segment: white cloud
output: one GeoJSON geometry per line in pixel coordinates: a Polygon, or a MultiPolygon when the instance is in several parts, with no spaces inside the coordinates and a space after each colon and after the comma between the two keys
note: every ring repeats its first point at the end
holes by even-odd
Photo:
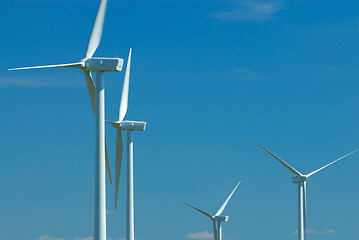
{"type": "Polygon", "coordinates": [[[195,239],[212,239],[213,237],[213,233],[210,233],[206,231],[202,231],[204,232],[191,233],[187,235],[186,234],[186,238],[195,239]]]}
{"type": "Polygon", "coordinates": [[[273,15],[278,12],[284,9],[284,8],[281,2],[268,1],[264,2],[254,1],[242,1],[242,0],[235,3],[236,7],[227,11],[215,12],[214,17],[220,20],[233,20],[240,21],[247,20],[266,21],[272,19],[273,15]]]}
{"type": "Polygon", "coordinates": [[[42,77],[38,78],[30,77],[16,77],[12,78],[0,78],[0,87],[53,87],[81,87],[85,86],[85,81],[80,81],[76,79],[71,79],[67,80],[61,79],[55,79],[49,80],[48,78],[42,77]]]}
{"type": "Polygon", "coordinates": [[[322,233],[325,234],[334,234],[335,232],[335,230],[333,229],[329,229],[324,232],[322,233]]]}
{"type": "MultiPolygon", "coordinates": [[[[44,235],[39,238],[37,239],[40,240],[70,240],[72,239],[67,239],[54,237],[49,235],[44,235]]],[[[95,238],[91,236],[90,237],[78,238],[74,238],[74,240],[92,240],[95,238]]],[[[107,239],[110,240],[112,239],[107,239]]]]}
{"type": "MultiPolygon", "coordinates": [[[[72,238],[70,239],[59,238],[48,235],[44,235],[37,239],[40,240],[94,240],[94,237],[93,236],[85,237],[77,237],[73,239],[72,238]]],[[[116,240],[127,240],[124,238],[119,238],[116,240]]],[[[107,240],[114,240],[111,238],[107,238],[107,240]]],[[[140,240],[137,238],[135,238],[135,240],[140,240]]]]}
{"type": "Polygon", "coordinates": [[[113,210],[113,211],[106,209],[106,213],[107,215],[111,215],[115,213],[117,211],[113,210]]]}
{"type": "MultiPolygon", "coordinates": [[[[308,234],[315,234],[318,233],[314,230],[311,230],[309,229],[305,232],[308,234]]],[[[294,230],[293,232],[294,234],[298,234],[298,230],[294,230]]]]}
{"type": "MultiPolygon", "coordinates": [[[[126,240],[126,238],[119,238],[116,240],[126,240]]],[[[137,238],[133,239],[136,240],[140,240],[137,238]]],[[[110,240],[109,238],[108,240],[110,240]]]]}
{"type": "Polygon", "coordinates": [[[64,240],[64,238],[58,238],[48,235],[44,235],[39,238],[37,239],[40,240],[64,240]]]}

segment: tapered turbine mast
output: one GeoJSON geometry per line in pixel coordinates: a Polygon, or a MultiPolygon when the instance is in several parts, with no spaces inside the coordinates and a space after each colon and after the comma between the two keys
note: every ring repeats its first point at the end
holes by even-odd
{"type": "Polygon", "coordinates": [[[127,215],[126,240],[134,240],[134,198],[133,175],[133,146],[132,131],[144,131],[146,126],[146,122],[134,121],[123,121],[124,118],[127,112],[128,105],[129,85],[131,58],[132,49],[130,49],[123,86],[120,105],[119,110],[118,120],[115,122],[107,121],[115,128],[117,132],[116,139],[116,166],[115,189],[115,210],[117,206],[118,193],[122,159],[123,147],[123,143],[121,131],[126,129],[127,133],[127,189],[127,215]]]}
{"type": "Polygon", "coordinates": [[[26,67],[10,69],[8,70],[36,69],[43,68],[76,68],[82,70],[85,76],[88,91],[92,107],[95,117],[95,133],[96,137],[95,152],[95,205],[94,236],[94,240],[106,240],[106,193],[105,176],[106,166],[110,181],[111,183],[110,171],[106,145],[105,143],[104,104],[104,78],[103,76],[105,71],[122,71],[123,59],[115,58],[93,57],[96,50],[100,43],[104,22],[107,3],[107,0],[101,0],[96,17],[88,43],[87,50],[84,58],[78,62],[66,64],[48,65],[44,66],[26,67]],[[94,83],[90,72],[96,72],[96,86],[94,83]]]}
{"type": "Polygon", "coordinates": [[[324,166],[308,174],[304,175],[272,153],[264,147],[255,141],[251,140],[272,156],[276,159],[285,167],[294,174],[296,175],[296,176],[292,178],[292,182],[296,184],[298,184],[298,239],[301,240],[306,240],[306,186],[306,182],[310,176],[311,176],[340,160],[358,151],[359,149],[353,151],[343,156],[324,166]]]}
{"type": "Polygon", "coordinates": [[[213,230],[214,240],[222,240],[222,225],[221,225],[223,221],[227,222],[228,220],[228,216],[221,215],[228,203],[234,193],[241,182],[238,182],[238,183],[235,187],[222,205],[214,216],[197,208],[191,205],[184,202],[186,205],[196,210],[205,215],[211,219],[213,224],[213,230]]]}

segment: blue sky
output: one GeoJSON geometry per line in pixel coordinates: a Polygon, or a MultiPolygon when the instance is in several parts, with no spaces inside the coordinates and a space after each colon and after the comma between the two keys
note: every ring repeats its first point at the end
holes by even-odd
{"type": "MultiPolygon", "coordinates": [[[[243,181],[224,212],[230,220],[222,226],[225,239],[233,240],[282,239],[297,239],[297,186],[291,183],[291,173],[248,139],[253,138],[303,173],[308,173],[359,147],[359,80],[359,1],[353,1],[145,1],[109,0],[102,40],[95,56],[127,58],[129,48],[133,47],[128,120],[145,120],[148,124],[145,133],[135,133],[135,236],[140,240],[168,240],[205,239],[212,232],[210,220],[180,203],[185,201],[211,213],[215,213],[238,181],[243,181]]],[[[82,72],[74,69],[52,69],[11,72],[6,69],[14,67],[73,62],[83,58],[99,1],[69,0],[0,0],[1,31],[0,46],[0,117],[0,150],[2,154],[0,165],[0,240],[89,240],[93,235],[94,121],[82,72]]],[[[358,185],[359,155],[355,154],[312,177],[307,184],[307,220],[310,240],[356,239],[359,234],[359,189],[358,185]]],[[[125,170],[120,183],[118,210],[114,212],[114,186],[107,183],[108,239],[117,240],[125,237],[125,170]]],[[[106,73],[106,120],[116,120],[124,73],[106,73]]],[[[109,125],[105,126],[112,170],[114,175],[115,130],[109,125]]]]}

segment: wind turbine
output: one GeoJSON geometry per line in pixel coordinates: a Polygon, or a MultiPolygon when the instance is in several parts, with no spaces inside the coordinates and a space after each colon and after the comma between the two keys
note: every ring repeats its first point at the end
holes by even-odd
{"type": "Polygon", "coordinates": [[[186,205],[196,210],[205,215],[211,219],[213,223],[213,230],[214,240],[222,240],[222,227],[221,225],[223,221],[227,222],[228,220],[228,216],[221,215],[238,186],[241,182],[238,182],[238,183],[227,198],[215,215],[212,216],[212,215],[199,209],[184,202],[186,205]]]}
{"type": "Polygon", "coordinates": [[[127,112],[128,105],[129,83],[130,74],[131,56],[132,49],[130,49],[128,59],[124,81],[123,86],[118,119],[116,122],[107,121],[117,130],[116,139],[116,166],[115,189],[115,208],[116,210],[119,185],[121,167],[122,159],[123,147],[123,143],[121,131],[126,129],[127,133],[127,212],[126,210],[127,217],[126,240],[134,240],[134,207],[133,172],[133,146],[132,131],[144,131],[146,126],[146,122],[136,121],[123,121],[124,118],[127,112]]]}
{"type": "Polygon", "coordinates": [[[16,68],[8,70],[36,69],[43,68],[76,68],[81,70],[84,72],[89,95],[95,117],[95,169],[95,201],[94,240],[106,240],[106,200],[105,169],[105,165],[107,165],[108,174],[111,182],[109,165],[107,155],[107,151],[105,141],[104,96],[104,71],[122,71],[123,59],[115,58],[93,57],[96,50],[100,43],[103,27],[107,3],[107,0],[101,0],[95,20],[89,40],[85,57],[81,60],[74,63],[29,67],[16,68]],[[91,72],[96,72],[96,87],[93,82],[91,72]]]}
{"type": "Polygon", "coordinates": [[[307,181],[309,177],[340,160],[358,151],[359,149],[353,151],[343,156],[324,166],[310,173],[305,175],[301,173],[282,160],[265,148],[255,141],[251,140],[255,143],[276,159],[285,167],[290,171],[296,175],[296,176],[291,179],[294,184],[298,184],[298,239],[301,240],[305,240],[306,238],[306,181],[307,181]]]}

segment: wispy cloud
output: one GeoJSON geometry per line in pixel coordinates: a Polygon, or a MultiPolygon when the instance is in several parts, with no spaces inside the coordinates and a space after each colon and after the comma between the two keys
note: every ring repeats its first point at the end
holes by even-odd
{"type": "Polygon", "coordinates": [[[78,79],[73,79],[69,80],[63,79],[50,79],[52,80],[42,77],[38,78],[30,77],[29,78],[25,77],[15,77],[13,78],[0,78],[0,87],[31,87],[35,88],[48,87],[69,87],[74,88],[81,87],[85,86],[85,81],[81,81],[78,79]]]}
{"type": "Polygon", "coordinates": [[[247,20],[266,21],[272,19],[274,14],[284,9],[285,9],[282,3],[280,2],[268,1],[264,2],[260,1],[236,1],[233,8],[231,9],[214,13],[214,17],[220,20],[229,20],[242,21],[247,20]]]}
{"type": "MultiPolygon", "coordinates": [[[[94,240],[94,237],[93,236],[85,237],[77,237],[73,239],[67,238],[69,239],[55,237],[48,235],[44,235],[37,239],[38,240],[94,240]]],[[[127,240],[124,238],[118,238],[115,240],[127,240]]],[[[111,238],[107,238],[107,240],[114,240],[111,238]]],[[[135,238],[135,240],[140,240],[137,238],[135,238]]]]}
{"type": "Polygon", "coordinates": [[[48,235],[44,235],[39,238],[37,239],[40,240],[64,240],[64,238],[59,238],[48,235]]]}
{"type": "Polygon", "coordinates": [[[359,33],[359,28],[355,27],[357,26],[352,26],[342,25],[344,26],[336,25],[316,25],[318,26],[306,27],[288,27],[288,29],[294,29],[303,31],[320,32],[334,33],[343,34],[355,34],[359,33]]]}
{"type": "Polygon", "coordinates": [[[186,234],[186,238],[193,239],[212,239],[213,237],[213,233],[210,233],[206,231],[202,231],[204,232],[191,233],[187,235],[186,234]]]}
{"type": "Polygon", "coordinates": [[[116,211],[114,210],[112,211],[108,209],[106,209],[106,214],[108,215],[112,215],[116,213],[116,211]]]}
{"type": "MultiPolygon", "coordinates": [[[[335,232],[335,230],[333,229],[329,229],[321,233],[323,234],[330,235],[330,234],[334,234],[335,232]]],[[[307,230],[307,234],[317,234],[317,231],[313,230],[307,230]]],[[[293,232],[294,234],[298,234],[298,230],[294,230],[293,232]]]]}
{"type": "MultiPolygon", "coordinates": [[[[306,233],[309,234],[314,234],[318,233],[314,230],[311,230],[310,229],[306,230],[306,233]]],[[[298,234],[298,230],[296,230],[292,232],[295,234],[298,234]]]]}
{"type": "Polygon", "coordinates": [[[335,230],[333,229],[329,229],[325,231],[324,230],[323,234],[334,234],[335,232],[335,230]]]}
{"type": "MultiPolygon", "coordinates": [[[[73,240],[71,239],[67,239],[55,237],[48,235],[44,235],[39,238],[37,239],[40,240],[73,240]]],[[[90,237],[86,237],[82,238],[83,237],[78,238],[74,238],[74,240],[92,240],[95,238],[91,236],[90,237]]],[[[112,239],[107,239],[110,240],[112,239]]]]}

